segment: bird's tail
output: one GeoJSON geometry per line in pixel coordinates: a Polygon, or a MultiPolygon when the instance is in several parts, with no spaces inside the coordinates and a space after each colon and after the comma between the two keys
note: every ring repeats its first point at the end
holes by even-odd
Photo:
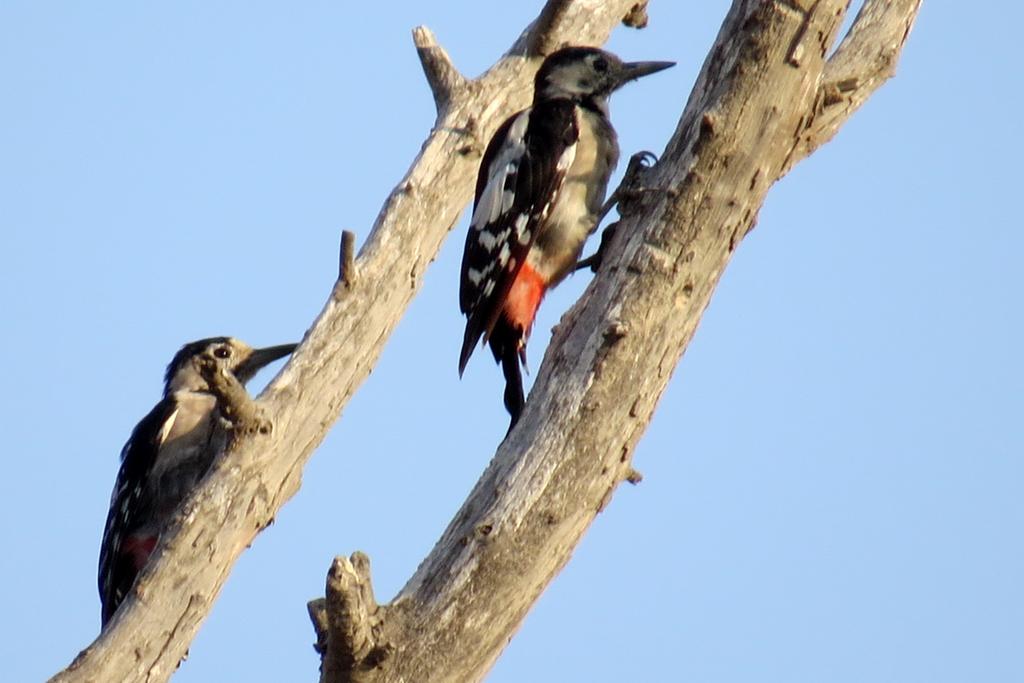
{"type": "Polygon", "coordinates": [[[504,403],[511,417],[510,430],[515,426],[523,410],[525,402],[519,355],[513,348],[502,355],[501,362],[503,374],[505,378],[504,403]]]}
{"type": "Polygon", "coordinates": [[[496,361],[500,363],[506,384],[504,392],[504,404],[511,417],[510,431],[517,422],[524,408],[525,400],[520,363],[525,351],[524,332],[516,326],[510,325],[503,319],[499,319],[488,340],[490,346],[496,361]]]}

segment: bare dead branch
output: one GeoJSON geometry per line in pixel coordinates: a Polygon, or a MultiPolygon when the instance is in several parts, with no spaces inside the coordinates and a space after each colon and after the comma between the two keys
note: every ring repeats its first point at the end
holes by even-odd
{"type": "Polygon", "coordinates": [[[413,29],[413,38],[424,73],[434,98],[438,114],[442,114],[456,94],[466,87],[466,80],[457,70],[446,51],[437,43],[436,38],[431,30],[425,26],[420,26],[413,29]]]}
{"type": "Polygon", "coordinates": [[[354,285],[357,278],[357,272],[355,262],[355,233],[347,230],[343,230],[341,241],[339,259],[339,274],[335,289],[335,295],[340,294],[339,288],[349,289],[354,285]]]}
{"type": "MultiPolygon", "coordinates": [[[[817,0],[813,3],[734,1],[669,144],[622,222],[615,247],[596,279],[556,329],[522,417],[438,543],[397,597],[366,627],[369,601],[359,596],[369,577],[343,567],[315,619],[330,641],[351,643],[337,649],[364,652],[366,642],[394,644],[396,654],[359,668],[359,681],[474,681],[486,673],[537,596],[564,565],[578,541],[622,481],[633,479],[632,453],[737,244],[749,230],[771,184],[805,154],[801,145],[819,110],[827,55],[846,9],[845,0],[817,0]],[[352,622],[341,635],[332,635],[338,624],[352,622]]],[[[109,629],[58,680],[166,680],[203,619],[231,565],[265,521],[297,490],[303,463],[377,359],[381,346],[422,281],[422,273],[470,195],[479,145],[505,116],[525,103],[535,60],[521,60],[525,44],[557,45],[566,40],[598,44],[634,2],[565,1],[543,39],[525,33],[507,56],[445,108],[415,164],[389,197],[358,259],[362,295],[330,300],[290,363],[259,400],[277,426],[268,438],[239,437],[229,465],[214,469],[190,504],[188,514],[160,546],[138,599],[126,601],[109,629]]]]}
{"type": "Polygon", "coordinates": [[[526,43],[525,57],[541,57],[545,56],[559,47],[557,43],[551,42],[552,34],[551,27],[557,24],[561,14],[565,12],[572,3],[567,0],[548,0],[535,22],[528,29],[530,38],[526,43]]]}
{"type": "Polygon", "coordinates": [[[844,15],[845,0],[820,0],[798,13],[786,4],[738,1],[733,4],[673,137],[620,226],[622,237],[586,293],[556,328],[522,418],[500,447],[488,468],[427,559],[394,600],[382,628],[400,654],[387,661],[371,680],[477,681],[485,674],[537,596],[566,562],[579,539],[622,481],[638,480],[630,462],[633,451],[738,242],[752,226],[769,187],[791,160],[790,151],[815,104],[825,59],[844,15]]]}
{"type": "Polygon", "coordinates": [[[336,557],[329,571],[326,584],[326,598],[311,602],[309,608],[318,632],[318,649],[322,649],[321,683],[357,682],[367,680],[367,674],[377,667],[391,655],[393,649],[389,644],[379,642],[375,634],[382,617],[374,597],[371,580],[369,559],[365,554],[356,552],[350,558],[336,557]]]}
{"type": "Polygon", "coordinates": [[[886,81],[894,75],[899,56],[910,33],[921,4],[921,0],[866,0],[848,32],[823,70],[817,105],[814,114],[798,144],[791,161],[794,164],[831,139],[848,119],[886,81]]]}
{"type": "MultiPolygon", "coordinates": [[[[298,350],[256,402],[273,419],[274,429],[268,436],[243,436],[234,442],[229,464],[214,467],[192,498],[180,525],[164,534],[141,578],[147,591],[127,600],[106,630],[53,681],[165,681],[173,672],[214,601],[235,560],[300,485],[302,467],[378,359],[386,341],[422,283],[423,274],[471,196],[482,139],[487,139],[503,119],[526,105],[536,64],[511,51],[460,96],[449,102],[409,170],[386,201],[357,258],[361,295],[336,298],[332,294],[298,350]]],[[[568,0],[568,7],[548,29],[552,44],[570,41],[601,45],[632,3],[628,0],[568,0]]]]}
{"type": "Polygon", "coordinates": [[[646,27],[649,21],[649,17],[647,12],[648,0],[644,0],[635,4],[629,11],[622,20],[624,25],[632,28],[641,29],[646,27]]]}
{"type": "MultiPolygon", "coordinates": [[[[538,17],[527,29],[510,52],[529,58],[544,57],[566,44],[590,44],[573,36],[557,40],[557,32],[550,30],[561,22],[563,13],[571,9],[574,3],[570,0],[548,0],[538,17]]],[[[646,27],[649,19],[647,13],[647,0],[634,1],[624,12],[621,21],[623,25],[638,29],[646,27]]]]}
{"type": "Polygon", "coordinates": [[[329,626],[326,605],[326,598],[320,597],[311,600],[307,602],[307,612],[313,624],[314,630],[317,638],[314,644],[314,649],[321,657],[321,672],[323,668],[323,658],[327,651],[327,645],[329,626]]]}

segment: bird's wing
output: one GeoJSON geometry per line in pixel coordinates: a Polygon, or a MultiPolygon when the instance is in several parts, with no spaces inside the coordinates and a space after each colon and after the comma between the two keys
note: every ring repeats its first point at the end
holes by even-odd
{"type": "Polygon", "coordinates": [[[460,375],[478,341],[483,337],[485,341],[493,329],[512,284],[537,236],[538,230],[555,200],[575,155],[578,132],[574,103],[558,100],[538,104],[513,116],[502,125],[492,139],[485,153],[478,177],[474,210],[466,241],[461,270],[460,307],[468,319],[459,365],[460,375]]]}
{"type": "Polygon", "coordinates": [[[170,432],[177,414],[176,400],[169,397],[160,401],[136,426],[121,452],[121,464],[111,499],[100,551],[98,581],[105,623],[130,588],[138,569],[129,554],[124,552],[125,535],[129,533],[138,525],[140,517],[144,517],[143,505],[145,492],[139,483],[146,481],[162,444],[170,432]]]}

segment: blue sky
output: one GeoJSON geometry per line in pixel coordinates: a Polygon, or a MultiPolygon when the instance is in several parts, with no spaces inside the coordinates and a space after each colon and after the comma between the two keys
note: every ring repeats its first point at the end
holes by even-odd
{"type": "MultiPolygon", "coordinates": [[[[491,681],[1024,681],[1024,556],[1020,541],[1024,509],[1021,229],[1015,199],[1021,174],[1019,4],[1003,3],[997,14],[956,10],[955,3],[926,2],[897,74],[830,143],[771,190],[755,230],[738,249],[635,457],[644,482],[621,489],[527,619],[491,675],[491,681]]],[[[538,11],[539,2],[354,3],[45,3],[9,0],[0,7],[0,219],[6,244],[0,299],[5,318],[0,411],[7,453],[0,491],[1,679],[39,681],[64,666],[98,631],[95,561],[120,449],[132,427],[159,397],[162,370],[181,343],[228,333],[259,345],[299,340],[331,289],[341,228],[364,237],[389,190],[404,172],[433,122],[433,105],[408,34],[414,25],[429,24],[468,76],[485,70],[538,11]]],[[[304,602],[320,593],[331,557],[360,549],[371,555],[379,600],[388,600],[411,575],[485,466],[505,429],[500,374],[484,355],[475,356],[460,383],[455,364],[463,326],[455,298],[465,219],[450,237],[376,369],[307,467],[302,490],[239,562],[176,681],[314,681],[318,666],[304,602]]],[[[678,67],[618,92],[611,107],[624,152],[663,148],[729,3],[653,1],[648,30],[617,29],[609,47],[628,59],[675,59],[678,67]]],[[[546,300],[531,343],[531,367],[538,367],[550,328],[587,282],[577,275],[546,300]]]]}

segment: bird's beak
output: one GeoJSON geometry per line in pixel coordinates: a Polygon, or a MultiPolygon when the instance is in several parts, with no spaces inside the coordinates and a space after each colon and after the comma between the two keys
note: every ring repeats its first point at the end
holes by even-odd
{"type": "Polygon", "coordinates": [[[235,377],[244,382],[253,376],[261,369],[272,362],[292,353],[299,344],[285,344],[265,348],[255,349],[252,352],[234,371],[235,377]]]}
{"type": "Polygon", "coordinates": [[[626,83],[640,78],[669,68],[675,65],[675,62],[665,61],[646,61],[642,62],[631,62],[622,64],[619,76],[619,85],[620,87],[626,83]]]}

